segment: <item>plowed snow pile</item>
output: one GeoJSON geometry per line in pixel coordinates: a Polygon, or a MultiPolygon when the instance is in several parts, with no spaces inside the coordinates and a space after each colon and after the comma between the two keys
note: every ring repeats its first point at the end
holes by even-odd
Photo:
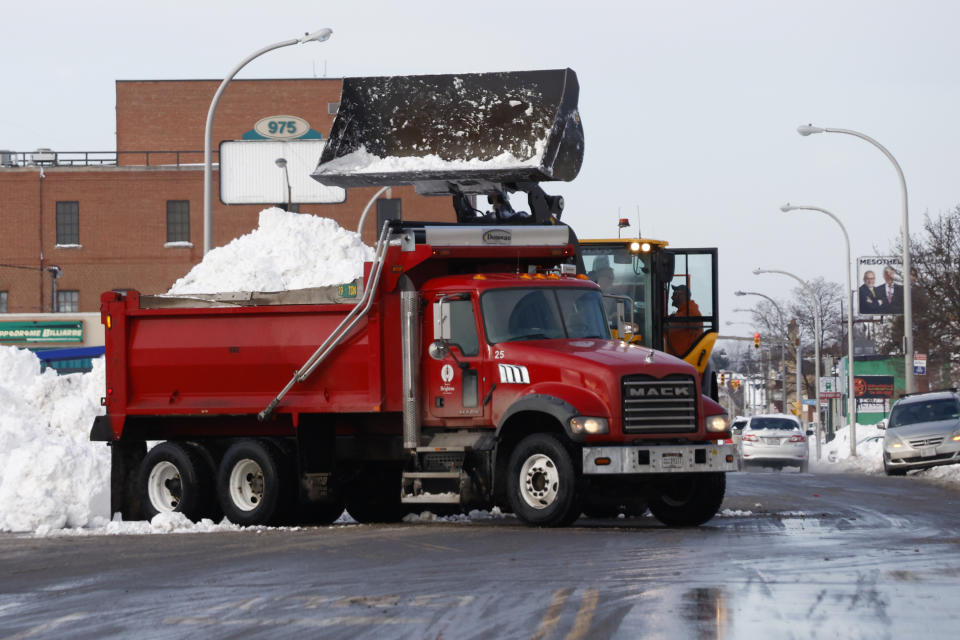
{"type": "Polygon", "coordinates": [[[41,374],[40,360],[30,351],[11,347],[0,347],[0,457],[0,531],[32,531],[104,524],[109,515],[109,449],[102,443],[90,443],[89,436],[94,417],[102,412],[100,397],[104,395],[104,364],[102,358],[96,360],[91,373],[60,376],[50,369],[41,374]]]}
{"type": "Polygon", "coordinates": [[[271,292],[316,287],[349,282],[363,275],[363,262],[373,259],[374,251],[362,243],[359,235],[341,227],[333,220],[312,215],[292,213],[275,207],[260,212],[257,229],[207,253],[202,262],[173,284],[168,293],[173,295],[243,291],[271,292]]]}

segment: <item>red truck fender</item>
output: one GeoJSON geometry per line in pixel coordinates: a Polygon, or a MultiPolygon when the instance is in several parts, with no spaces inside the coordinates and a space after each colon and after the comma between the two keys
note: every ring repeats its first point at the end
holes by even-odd
{"type": "Polygon", "coordinates": [[[576,442],[584,442],[584,434],[574,434],[571,430],[569,422],[571,418],[579,415],[609,418],[609,408],[597,395],[585,389],[560,383],[542,383],[531,387],[510,405],[497,422],[496,436],[500,438],[503,429],[513,416],[522,412],[536,412],[552,416],[561,424],[567,437],[576,442]]]}

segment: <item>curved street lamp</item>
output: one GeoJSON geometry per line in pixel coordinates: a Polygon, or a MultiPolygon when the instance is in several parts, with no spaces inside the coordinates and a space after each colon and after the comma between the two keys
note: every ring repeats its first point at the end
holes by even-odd
{"type": "MultiPolygon", "coordinates": [[[[813,301],[815,309],[814,323],[815,369],[815,385],[814,383],[817,421],[816,426],[816,453],[818,462],[821,456],[821,447],[820,440],[821,432],[819,383],[820,375],[820,344],[821,322],[821,305],[812,288],[804,281],[794,274],[780,270],[764,270],[757,268],[752,272],[756,275],[767,273],[781,274],[794,279],[807,291],[813,301]]],[[[798,402],[801,398],[800,377],[801,377],[799,351],[799,338],[798,341],[798,355],[797,392],[798,402]]]]}
{"type": "MultiPolygon", "coordinates": [[[[750,295],[762,297],[769,301],[776,308],[780,321],[780,326],[786,329],[782,310],[778,303],[772,298],[764,294],[750,291],[734,291],[735,296],[745,296],[750,295]]],[[[787,381],[784,348],[784,341],[780,341],[781,358],[781,376],[783,396],[783,407],[785,413],[786,411],[786,395],[787,381]]],[[[798,394],[798,400],[800,399],[798,394]]]]}
{"type": "Polygon", "coordinates": [[[286,188],[286,209],[289,211],[291,207],[292,195],[292,188],[289,179],[289,175],[287,166],[288,164],[286,159],[282,157],[275,159],[275,165],[283,170],[286,188]]]}
{"type": "Polygon", "coordinates": [[[817,127],[809,124],[797,126],[798,133],[803,136],[825,132],[852,135],[870,143],[880,150],[892,163],[898,175],[901,187],[902,201],[902,240],[904,304],[904,356],[906,393],[914,393],[913,362],[914,350],[912,312],[910,241],[908,219],[908,207],[907,190],[904,175],[899,164],[891,153],[877,141],[864,134],[856,131],[843,129],[817,127]]]}
{"type": "Polygon", "coordinates": [[[204,254],[208,253],[212,246],[212,153],[211,148],[212,128],[216,107],[226,87],[237,73],[252,60],[267,52],[284,47],[307,42],[323,42],[330,38],[332,30],[327,27],[300,37],[276,43],[263,48],[244,58],[239,64],[235,66],[220,84],[211,102],[206,119],[204,147],[204,189],[203,210],[204,254]]]}
{"type": "Polygon", "coordinates": [[[848,415],[848,425],[850,436],[850,457],[856,457],[856,439],[855,400],[853,393],[854,381],[853,364],[854,360],[853,331],[853,292],[851,278],[851,253],[849,236],[845,227],[838,217],[825,209],[819,207],[806,205],[792,205],[788,203],[781,207],[781,211],[786,212],[801,210],[806,210],[824,213],[831,218],[840,226],[845,240],[846,258],[845,270],[848,301],[847,335],[848,349],[847,411],[848,415]]]}

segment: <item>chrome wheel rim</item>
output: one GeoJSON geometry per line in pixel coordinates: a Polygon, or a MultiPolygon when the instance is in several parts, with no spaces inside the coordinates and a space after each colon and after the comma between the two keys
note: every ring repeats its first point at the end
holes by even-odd
{"type": "Polygon", "coordinates": [[[526,504],[534,509],[541,510],[549,507],[556,501],[559,489],[559,474],[553,459],[543,454],[534,454],[527,458],[520,470],[520,496],[526,504]]]}

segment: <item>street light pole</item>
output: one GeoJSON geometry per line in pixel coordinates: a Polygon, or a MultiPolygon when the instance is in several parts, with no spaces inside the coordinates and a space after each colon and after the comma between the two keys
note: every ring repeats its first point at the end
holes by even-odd
{"type": "MultiPolygon", "coordinates": [[[[771,273],[785,275],[794,279],[807,291],[813,301],[815,310],[814,324],[815,370],[815,412],[817,420],[816,425],[816,455],[819,462],[821,455],[821,447],[820,438],[822,430],[820,415],[820,394],[819,390],[820,370],[821,365],[820,360],[821,306],[812,288],[804,281],[794,274],[780,270],[764,270],[757,268],[752,272],[756,275],[767,273],[771,273]]],[[[799,354],[799,336],[798,339],[798,376],[800,375],[799,354]]],[[[798,388],[798,401],[800,399],[798,388]]]]}
{"type": "Polygon", "coordinates": [[[797,130],[800,135],[805,136],[823,132],[847,134],[857,137],[870,143],[880,150],[890,161],[896,170],[900,181],[902,200],[902,239],[904,307],[904,356],[906,393],[914,393],[913,363],[914,349],[912,312],[910,240],[908,218],[908,206],[907,189],[903,172],[899,164],[891,153],[877,141],[859,132],[845,129],[816,127],[808,124],[799,126],[797,130]]]}
{"type": "Polygon", "coordinates": [[[237,73],[252,60],[267,52],[280,48],[296,44],[308,42],[324,42],[332,35],[332,29],[324,28],[304,36],[276,43],[263,48],[248,56],[232,69],[219,86],[211,102],[206,119],[204,145],[204,191],[203,208],[204,254],[208,253],[212,247],[212,128],[216,107],[226,87],[237,73]]]}
{"type": "MultiPolygon", "coordinates": [[[[750,291],[734,291],[735,296],[743,296],[750,295],[762,297],[769,301],[776,308],[780,321],[780,325],[786,332],[786,327],[782,310],[778,303],[772,298],[764,294],[750,291]]],[[[783,401],[783,409],[786,414],[786,390],[787,382],[785,358],[784,348],[785,342],[785,338],[784,341],[780,341],[781,360],[781,373],[783,401]]],[[[800,399],[799,394],[799,385],[798,388],[798,400],[800,399]]]]}
{"type": "Polygon", "coordinates": [[[853,328],[853,292],[851,278],[851,270],[852,266],[851,257],[850,240],[845,226],[837,216],[823,208],[805,205],[791,205],[787,203],[780,208],[784,212],[807,210],[821,212],[833,219],[841,228],[845,240],[846,260],[845,268],[848,303],[847,333],[848,349],[847,411],[848,415],[848,426],[850,437],[850,457],[856,457],[856,439],[855,400],[853,393],[854,385],[853,365],[854,361],[853,328]]]}
{"type": "Polygon", "coordinates": [[[288,173],[287,162],[286,158],[280,157],[275,160],[276,165],[283,170],[284,174],[286,189],[286,210],[289,211],[290,209],[292,198],[292,191],[288,173]]]}

